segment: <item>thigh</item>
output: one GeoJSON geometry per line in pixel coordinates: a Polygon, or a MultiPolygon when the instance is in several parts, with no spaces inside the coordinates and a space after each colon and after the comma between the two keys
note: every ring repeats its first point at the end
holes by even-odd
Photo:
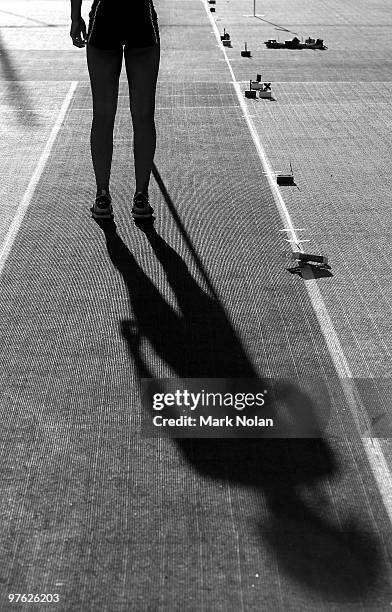
{"type": "Polygon", "coordinates": [[[131,111],[133,116],[145,115],[154,113],[155,107],[155,98],[160,59],[160,46],[158,44],[150,47],[131,48],[126,46],[124,50],[125,64],[129,87],[130,101],[131,111]]]}
{"type": "Polygon", "coordinates": [[[92,92],[94,110],[99,110],[103,108],[107,110],[110,108],[115,109],[117,105],[119,81],[121,72],[123,53],[122,47],[114,50],[109,50],[99,49],[88,44],[87,47],[87,60],[92,92]]]}

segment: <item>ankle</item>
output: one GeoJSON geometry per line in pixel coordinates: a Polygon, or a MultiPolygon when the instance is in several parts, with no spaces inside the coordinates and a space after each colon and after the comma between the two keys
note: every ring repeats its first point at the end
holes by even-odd
{"type": "Polygon", "coordinates": [[[133,199],[135,201],[141,201],[148,202],[149,198],[148,193],[139,192],[135,192],[133,199]]]}
{"type": "Polygon", "coordinates": [[[105,188],[107,189],[97,189],[96,196],[97,197],[105,196],[109,198],[111,198],[110,194],[109,189],[105,188]]]}
{"type": "Polygon", "coordinates": [[[136,189],[134,195],[134,197],[140,196],[138,197],[141,197],[142,196],[148,199],[149,195],[148,190],[148,188],[140,190],[136,189]]]}

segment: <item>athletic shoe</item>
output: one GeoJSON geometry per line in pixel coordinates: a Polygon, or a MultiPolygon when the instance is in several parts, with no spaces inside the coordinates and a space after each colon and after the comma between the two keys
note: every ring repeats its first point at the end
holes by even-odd
{"type": "Polygon", "coordinates": [[[104,191],[102,194],[96,197],[95,202],[92,208],[90,209],[92,213],[92,217],[96,219],[110,219],[113,215],[113,209],[111,203],[111,198],[104,191]]]}
{"type": "Polygon", "coordinates": [[[151,218],[154,212],[152,208],[149,204],[148,196],[147,196],[142,193],[138,193],[134,196],[133,201],[132,214],[135,219],[147,219],[151,218]]]}

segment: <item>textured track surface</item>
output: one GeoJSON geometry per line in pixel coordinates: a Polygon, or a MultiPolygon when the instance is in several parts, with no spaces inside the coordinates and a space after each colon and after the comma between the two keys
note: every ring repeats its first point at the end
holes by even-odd
{"type": "MultiPolygon", "coordinates": [[[[156,232],[143,233],[130,222],[129,197],[133,189],[131,133],[126,84],[122,81],[115,137],[112,188],[116,224],[105,233],[88,215],[93,185],[88,143],[91,103],[83,52],[68,51],[49,28],[41,43],[6,31],[2,49],[8,48],[0,91],[7,141],[16,153],[4,152],[1,163],[10,183],[18,168],[20,172],[6,207],[10,218],[28,182],[72,79],[79,84],[0,279],[1,447],[1,609],[7,609],[8,592],[60,592],[61,602],[49,610],[314,610],[385,610],[391,601],[390,526],[361,445],[356,438],[334,369],[302,280],[285,272],[289,252],[283,241],[278,213],[206,14],[199,0],[156,2],[161,25],[163,50],[157,113],[159,145],[155,161],[174,206],[174,216],[154,181],[150,190],[157,214],[156,232]],[[329,389],[330,440],[192,441],[149,440],[140,436],[139,376],[286,376],[297,382],[308,378],[310,373],[329,389]],[[217,293],[211,293],[189,248],[189,239],[217,293]],[[36,122],[27,119],[26,107],[35,112],[36,122]]],[[[342,323],[350,316],[350,330],[358,321],[349,303],[357,300],[351,285],[344,287],[342,228],[352,217],[341,198],[319,212],[319,190],[331,202],[330,183],[308,153],[309,138],[318,153],[318,129],[331,165],[339,162],[335,131],[330,133],[334,117],[343,133],[341,155],[357,173],[358,121],[352,126],[350,108],[367,115],[366,89],[356,83],[322,86],[297,75],[293,83],[280,83],[276,103],[253,105],[272,165],[284,164],[294,145],[299,157],[294,165],[307,208],[301,215],[299,193],[287,198],[295,222],[311,229],[312,246],[334,248],[335,277],[318,281],[353,366],[357,354],[342,323]],[[331,220],[337,225],[322,242],[331,220]]],[[[0,2],[0,8],[64,24],[68,14],[60,2],[37,2],[33,15],[25,2],[0,2]]],[[[389,364],[376,339],[387,340],[387,318],[380,320],[379,335],[359,336],[362,352],[371,347],[387,376],[389,364]]],[[[380,133],[390,111],[385,105],[390,86],[379,83],[379,111],[371,120],[380,133]]],[[[243,2],[226,15],[223,5],[217,17],[240,24],[243,2]]],[[[388,144],[383,135],[377,145],[381,161],[388,144]]],[[[270,20],[288,18],[286,5],[270,20]]],[[[237,64],[237,78],[244,82],[248,76],[237,64]]],[[[303,69],[314,75],[314,56],[303,69]]],[[[362,227],[362,217],[355,216],[355,227],[362,227]]],[[[359,126],[367,135],[368,119],[359,126]]],[[[359,9],[365,24],[369,12],[359,9]]],[[[350,32],[344,8],[341,18],[350,32]]],[[[331,75],[337,68],[324,62],[331,75]]],[[[2,218],[4,236],[9,222],[2,218]]],[[[348,191],[338,182],[345,199],[348,191]]]]}

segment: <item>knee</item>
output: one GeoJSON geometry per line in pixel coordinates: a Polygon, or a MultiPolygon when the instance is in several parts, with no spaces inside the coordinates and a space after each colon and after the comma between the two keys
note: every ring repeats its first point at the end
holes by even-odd
{"type": "Polygon", "coordinates": [[[93,114],[93,124],[98,125],[101,127],[109,128],[113,128],[115,119],[115,112],[107,109],[94,109],[93,114]]]}
{"type": "Polygon", "coordinates": [[[148,108],[148,106],[143,106],[135,108],[131,106],[131,112],[133,124],[136,129],[139,124],[144,126],[148,125],[153,126],[154,124],[154,109],[148,108]]]}

